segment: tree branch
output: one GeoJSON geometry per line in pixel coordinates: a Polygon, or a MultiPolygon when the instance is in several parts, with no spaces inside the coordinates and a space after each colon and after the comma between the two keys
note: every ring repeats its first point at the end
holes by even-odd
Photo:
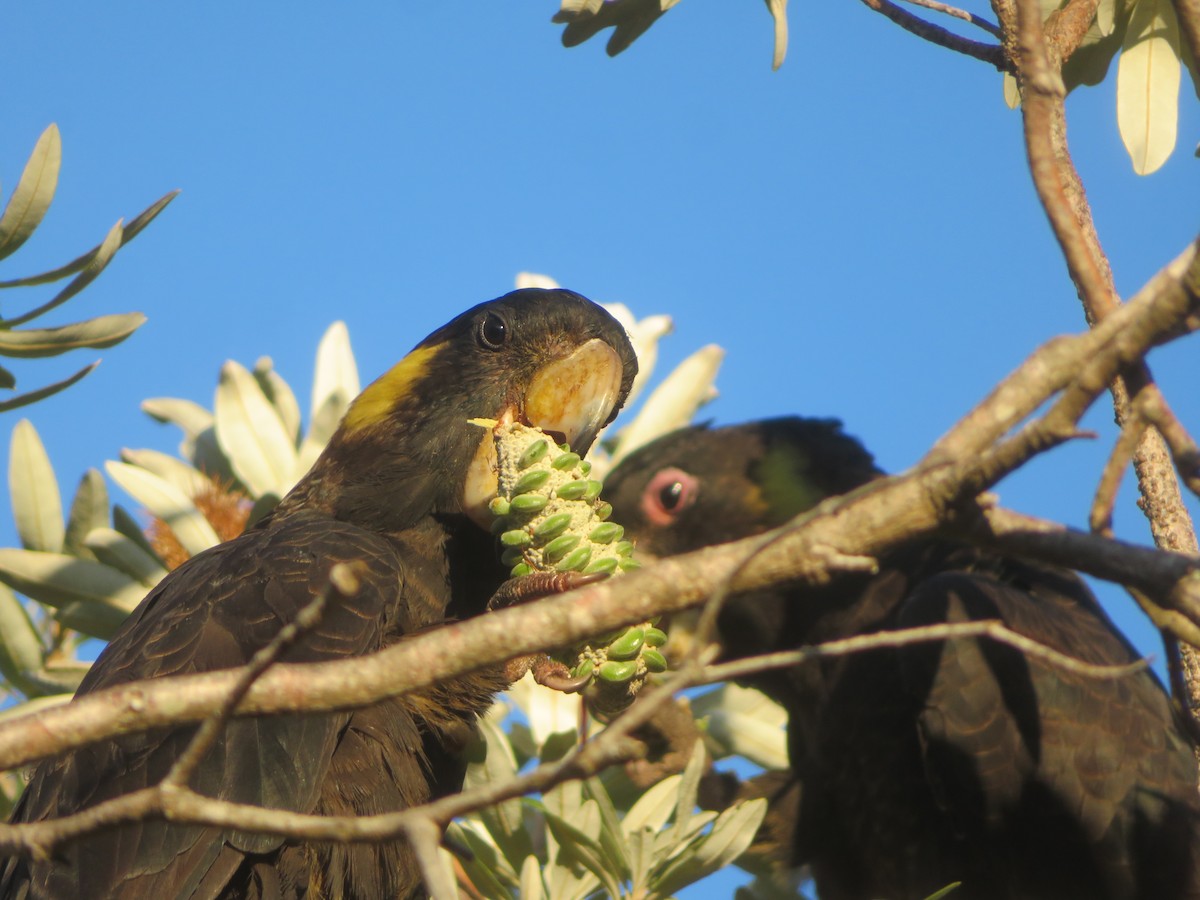
{"type": "Polygon", "coordinates": [[[865,5],[888,18],[904,29],[932,43],[986,62],[1002,72],[1013,71],[1001,48],[997,45],[974,41],[960,36],[942,27],[935,25],[908,12],[889,0],[861,0],[865,5]]]}

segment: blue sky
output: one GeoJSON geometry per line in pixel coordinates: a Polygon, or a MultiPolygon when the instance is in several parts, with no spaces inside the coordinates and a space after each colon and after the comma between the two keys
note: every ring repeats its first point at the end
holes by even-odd
{"type": "MultiPolygon", "coordinates": [[[[839,416],[891,470],[902,470],[1043,340],[1084,327],[1079,306],[1026,171],[1019,115],[1003,105],[1000,77],[983,64],[922,43],[856,2],[792,4],[790,54],[781,71],[771,72],[771,20],[763,4],[687,1],[676,7],[621,57],[609,59],[600,39],[570,50],[560,46],[553,4],[362,4],[351,10],[313,4],[5,4],[0,11],[6,89],[0,94],[0,184],[9,192],[41,129],[57,121],[65,146],[58,198],[40,232],[0,270],[4,279],[56,266],[97,242],[118,216],[130,217],[172,187],[184,193],[58,320],[137,309],[150,321],[82,384],[30,411],[68,492],[82,472],[130,446],[174,450],[178,436],[138,411],[145,396],[181,396],[210,405],[221,361],[270,355],[306,405],[316,341],[332,320],[347,321],[364,382],[385,370],[428,332],[464,308],[509,290],[518,270],[544,272],[591,298],[676,317],[676,332],[661,348],[666,366],[710,341],[729,351],[709,416],[726,423],[785,413],[839,416]]],[[[1069,99],[1070,139],[1120,291],[1130,294],[1196,235],[1200,114],[1186,74],[1177,152],[1157,175],[1136,177],[1117,136],[1113,74],[1069,99]]],[[[1114,434],[1109,411],[1098,407],[1086,421],[1101,440],[1061,448],[1000,485],[1001,500],[1019,510],[1084,526],[1092,490],[1114,434]]],[[[1151,366],[1183,420],[1200,431],[1195,341],[1156,351],[1151,366]]],[[[1104,601],[1145,652],[1158,652],[1155,636],[1120,590],[1104,589],[1104,601]]],[[[26,388],[90,360],[86,351],[52,363],[14,366],[26,388]]],[[[1128,484],[1116,516],[1121,537],[1149,542],[1128,484]]],[[[10,316],[35,300],[0,296],[10,316]]],[[[16,541],[7,514],[0,516],[0,544],[16,541]]]]}

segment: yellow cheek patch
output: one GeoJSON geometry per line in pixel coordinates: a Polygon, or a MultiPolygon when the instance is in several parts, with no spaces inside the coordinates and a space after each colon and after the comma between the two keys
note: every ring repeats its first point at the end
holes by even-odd
{"type": "Polygon", "coordinates": [[[445,345],[439,344],[430,347],[420,348],[413,351],[360,393],[345,415],[342,426],[346,431],[354,431],[386,419],[401,399],[410,394],[416,382],[424,378],[434,357],[445,345]]]}

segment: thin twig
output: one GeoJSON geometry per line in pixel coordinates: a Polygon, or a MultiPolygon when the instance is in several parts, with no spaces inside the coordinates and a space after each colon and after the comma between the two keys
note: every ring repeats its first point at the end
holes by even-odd
{"type": "Polygon", "coordinates": [[[1062,670],[1086,677],[1104,680],[1124,677],[1148,667],[1148,660],[1144,659],[1117,665],[1088,663],[1013,631],[1000,620],[981,620],[966,622],[936,624],[861,635],[710,666],[705,673],[704,682],[727,681],[773,669],[795,666],[817,658],[836,657],[880,649],[891,649],[920,643],[985,637],[1019,650],[1025,654],[1062,670]]]}
{"type": "Polygon", "coordinates": [[[942,13],[962,20],[974,25],[998,38],[1002,36],[999,26],[968,11],[942,3],[937,0],[904,0],[906,2],[942,13]]]}
{"type": "Polygon", "coordinates": [[[926,40],[943,47],[983,61],[1003,72],[1011,71],[1011,66],[1000,47],[996,45],[970,40],[913,15],[889,0],[862,0],[868,7],[885,16],[906,30],[926,40]]]}
{"type": "Polygon", "coordinates": [[[1095,533],[1111,536],[1113,517],[1118,490],[1125,470],[1129,467],[1148,423],[1142,416],[1136,415],[1124,424],[1101,474],[1089,513],[1089,526],[1095,533]]]}

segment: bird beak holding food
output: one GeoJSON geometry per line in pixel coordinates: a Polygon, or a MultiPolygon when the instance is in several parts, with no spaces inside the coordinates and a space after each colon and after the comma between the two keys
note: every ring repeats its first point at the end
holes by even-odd
{"type": "MultiPolygon", "coordinates": [[[[525,393],[516,406],[505,409],[499,417],[499,424],[508,424],[515,420],[542,429],[556,441],[568,443],[574,451],[583,456],[590,448],[600,430],[609,420],[620,397],[623,369],[620,356],[609,344],[599,339],[591,339],[568,355],[545,365],[533,376],[525,393]]],[[[463,495],[464,510],[480,527],[487,527],[491,520],[487,505],[497,492],[497,459],[493,434],[489,429],[482,440],[469,469],[463,495]]]]}

